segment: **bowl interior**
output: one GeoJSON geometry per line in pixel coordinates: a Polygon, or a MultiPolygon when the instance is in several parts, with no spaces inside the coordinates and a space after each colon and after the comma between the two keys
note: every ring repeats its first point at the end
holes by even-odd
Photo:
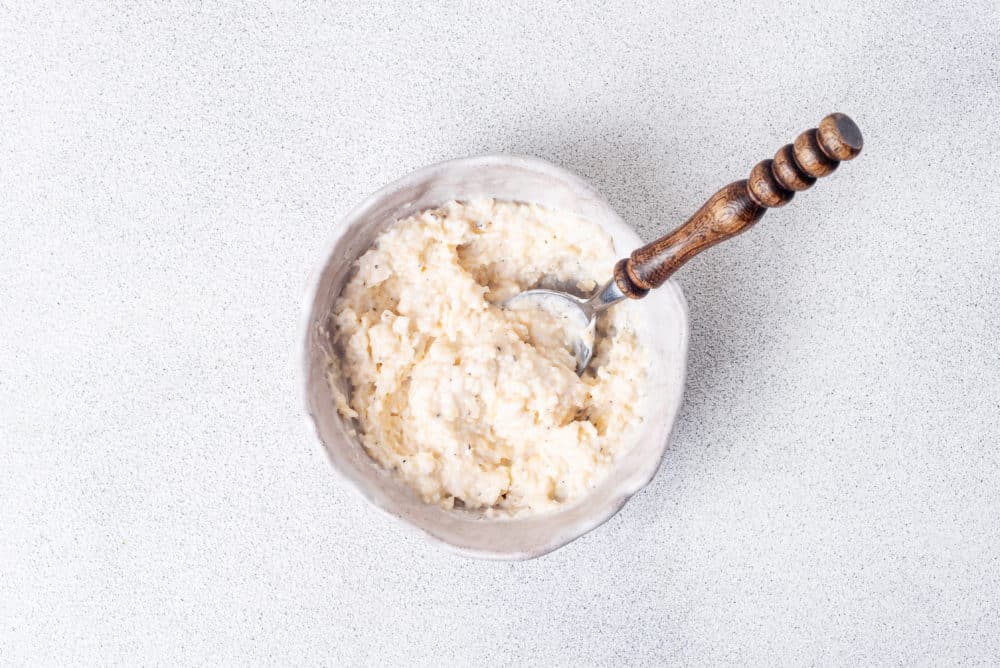
{"type": "Polygon", "coordinates": [[[639,336],[651,359],[645,410],[646,418],[636,445],[620,458],[613,470],[588,496],[556,512],[521,518],[486,519],[474,511],[448,511],[422,502],[414,493],[371,460],[337,412],[326,376],[327,360],[333,355],[325,326],[334,301],[348,277],[353,261],[371,246],[376,237],[394,221],[453,199],[466,200],[486,197],[535,203],[570,212],[600,224],[612,237],[617,254],[624,256],[643,242],[587,184],[573,174],[541,160],[509,156],[490,156],[449,161],[425,168],[383,188],[347,216],[335,230],[332,245],[308,296],[304,364],[307,409],[334,468],[375,506],[458,551],[473,556],[516,559],[543,555],[592,529],[610,517],[657,472],[682,396],[686,361],[687,323],[685,302],[678,286],[671,281],[641,300],[619,304],[614,308],[629,308],[639,336]]]}

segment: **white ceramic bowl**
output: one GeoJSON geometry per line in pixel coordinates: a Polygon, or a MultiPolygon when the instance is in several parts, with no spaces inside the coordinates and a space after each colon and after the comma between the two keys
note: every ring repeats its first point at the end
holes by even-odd
{"type": "Polygon", "coordinates": [[[637,235],[588,184],[572,173],[542,160],[512,156],[486,156],[445,162],[419,170],[381,189],[344,218],[335,228],[329,251],[315,278],[305,306],[304,361],[306,407],[336,472],[376,507],[462,554],[482,558],[517,559],[537,557],[560,547],[600,525],[616,513],[630,497],[650,481],[659,467],[681,400],[685,374],[688,331],[686,305],[679,287],[671,281],[638,301],[617,306],[632,308],[637,333],[650,355],[647,415],[637,444],[620,458],[611,472],[588,496],[556,512],[524,518],[488,519],[466,510],[449,511],[427,504],[370,459],[336,411],[326,374],[326,360],[332,349],[323,329],[332,305],[349,275],[351,265],[393,221],[453,199],[466,200],[485,197],[535,203],[577,214],[600,225],[611,234],[617,254],[624,256],[642,243],[637,235]]]}

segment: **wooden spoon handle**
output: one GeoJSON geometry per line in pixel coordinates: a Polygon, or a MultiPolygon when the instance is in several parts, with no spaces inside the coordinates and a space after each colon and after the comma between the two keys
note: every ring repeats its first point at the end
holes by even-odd
{"type": "Polygon", "coordinates": [[[809,189],[817,179],[833,172],[841,161],[853,159],[860,153],[863,145],[862,135],[856,124],[844,114],[834,113],[825,117],[818,126],[801,133],[793,143],[780,148],[772,159],[763,160],[752,169],[748,179],[729,184],[716,193],[685,223],[665,236],[634,251],[629,258],[618,261],[614,274],[619,289],[628,297],[641,298],[651,289],[661,285],[690,258],[709,247],[741,233],[759,220],[767,209],[782,206],[791,200],[795,191],[809,189]]]}

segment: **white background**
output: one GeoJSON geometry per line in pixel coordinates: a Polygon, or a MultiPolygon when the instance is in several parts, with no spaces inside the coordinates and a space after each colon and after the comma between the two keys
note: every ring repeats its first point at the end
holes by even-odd
{"type": "Polygon", "coordinates": [[[603,665],[682,663],[939,663],[1000,661],[1000,74],[1000,13],[995,2],[931,2],[595,3],[549,2],[278,5],[271,7],[2,3],[0,13],[0,664],[230,664],[603,665]],[[386,182],[441,159],[494,151],[537,155],[581,173],[649,240],[680,223],[715,191],[834,109],[854,116],[866,136],[865,152],[742,236],[691,262],[678,276],[691,308],[690,386],[660,474],[609,523],[552,555],[525,563],[476,562],[450,555],[383,518],[337,481],[302,417],[297,374],[301,298],[337,218],[386,182]]]}

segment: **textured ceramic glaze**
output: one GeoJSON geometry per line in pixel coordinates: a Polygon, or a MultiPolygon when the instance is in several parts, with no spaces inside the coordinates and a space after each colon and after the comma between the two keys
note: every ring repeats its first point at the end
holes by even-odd
{"type": "Polygon", "coordinates": [[[326,375],[326,359],[332,352],[323,328],[333,303],[348,276],[352,263],[392,221],[452,199],[464,200],[487,197],[535,203],[576,214],[600,224],[612,237],[616,252],[623,256],[643,243],[599,195],[577,176],[542,160],[510,156],[489,156],[444,162],[406,176],[377,192],[339,223],[305,305],[304,385],[307,409],[335,470],[377,508],[422,531],[425,535],[470,556],[512,559],[538,557],[571,541],[603,523],[656,474],[681,400],[684,381],[688,331],[685,302],[677,284],[670,282],[637,303],[635,327],[649,354],[651,367],[646,418],[636,446],[620,458],[613,470],[587,497],[557,512],[521,518],[488,519],[469,511],[448,511],[426,504],[369,458],[335,409],[326,375]]]}

